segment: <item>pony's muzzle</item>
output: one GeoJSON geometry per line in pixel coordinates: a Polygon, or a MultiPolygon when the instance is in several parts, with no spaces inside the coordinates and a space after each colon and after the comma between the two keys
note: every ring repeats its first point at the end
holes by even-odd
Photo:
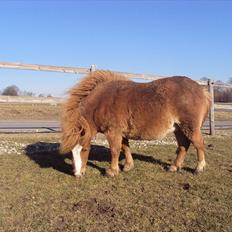
{"type": "Polygon", "coordinates": [[[82,163],[81,154],[82,146],[78,144],[73,148],[72,152],[73,156],[74,175],[77,177],[81,177],[85,171],[85,170],[82,169],[82,163]]]}

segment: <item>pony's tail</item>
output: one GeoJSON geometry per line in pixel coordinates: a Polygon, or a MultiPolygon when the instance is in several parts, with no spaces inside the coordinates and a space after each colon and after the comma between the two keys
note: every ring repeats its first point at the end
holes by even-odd
{"type": "Polygon", "coordinates": [[[211,105],[213,100],[210,95],[207,89],[205,88],[203,88],[203,93],[205,97],[206,101],[206,110],[204,120],[207,118],[211,105]]]}
{"type": "Polygon", "coordinates": [[[67,153],[71,151],[76,145],[80,143],[85,144],[91,137],[91,132],[87,121],[81,114],[80,109],[80,105],[81,101],[89,95],[91,91],[93,91],[96,87],[102,83],[109,81],[118,80],[124,80],[128,79],[124,77],[109,71],[103,71],[99,70],[90,74],[81,80],[79,84],[75,85],[69,92],[70,95],[66,103],[64,104],[62,118],[62,123],[63,135],[61,147],[60,149],[61,153],[67,153]]]}

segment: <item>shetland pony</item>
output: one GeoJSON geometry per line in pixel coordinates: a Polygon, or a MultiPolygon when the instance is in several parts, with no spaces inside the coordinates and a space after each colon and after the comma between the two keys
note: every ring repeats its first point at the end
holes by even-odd
{"type": "Polygon", "coordinates": [[[128,171],[134,167],[133,159],[129,147],[128,139],[141,140],[147,140],[160,139],[166,136],[169,132],[174,132],[178,146],[176,158],[170,167],[170,171],[176,171],[181,168],[188,149],[191,142],[196,149],[198,161],[196,169],[196,172],[202,172],[205,166],[204,143],[201,131],[200,129],[206,117],[210,106],[211,100],[207,91],[196,82],[186,77],[181,77],[177,76],[156,80],[149,83],[136,83],[122,76],[109,71],[95,71],[82,79],[80,83],[73,87],[70,91],[70,95],[67,101],[64,105],[62,121],[63,135],[61,150],[62,153],[67,153],[72,151],[73,157],[74,174],[77,178],[85,173],[90,147],[91,139],[99,132],[105,134],[108,141],[111,152],[111,163],[106,172],[109,176],[116,176],[119,172],[119,155],[122,148],[125,154],[125,162],[124,171],[128,171]]]}

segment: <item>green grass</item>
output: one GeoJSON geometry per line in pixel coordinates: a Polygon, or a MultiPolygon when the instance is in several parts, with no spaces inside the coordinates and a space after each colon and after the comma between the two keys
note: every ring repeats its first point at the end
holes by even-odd
{"type": "MultiPolygon", "coordinates": [[[[232,138],[232,133],[228,131],[214,137],[206,136],[206,159],[208,164],[205,172],[196,176],[192,172],[196,164],[195,150],[191,147],[182,172],[172,173],[166,171],[167,167],[175,157],[175,145],[157,145],[137,146],[132,144],[136,168],[127,173],[121,172],[117,178],[108,178],[103,175],[105,169],[109,164],[109,150],[100,146],[93,146],[86,175],[84,178],[76,180],[71,174],[71,158],[61,156],[55,151],[46,152],[41,150],[37,152],[27,146],[31,144],[33,149],[38,141],[43,141],[36,147],[57,146],[60,135],[53,135],[41,134],[32,136],[28,135],[0,135],[0,141],[21,143],[25,143],[28,149],[20,154],[0,154],[0,231],[95,231],[200,231],[231,231],[232,225],[232,156],[230,146],[232,138]]],[[[119,162],[123,163],[123,159],[119,162]]]]}

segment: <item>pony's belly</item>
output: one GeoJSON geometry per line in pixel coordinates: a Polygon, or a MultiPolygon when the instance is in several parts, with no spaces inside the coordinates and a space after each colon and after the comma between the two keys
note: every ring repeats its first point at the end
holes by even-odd
{"type": "Polygon", "coordinates": [[[125,137],[129,138],[127,139],[140,140],[157,140],[162,139],[168,135],[170,133],[174,132],[176,128],[175,127],[173,122],[171,123],[169,123],[167,127],[161,127],[147,128],[142,131],[138,131],[134,132],[130,131],[131,132],[127,133],[125,137]]]}
{"type": "Polygon", "coordinates": [[[154,139],[162,139],[168,135],[169,133],[173,133],[174,132],[176,128],[175,129],[174,123],[167,128],[163,129],[158,132],[157,133],[155,136],[156,138],[154,139]]]}

